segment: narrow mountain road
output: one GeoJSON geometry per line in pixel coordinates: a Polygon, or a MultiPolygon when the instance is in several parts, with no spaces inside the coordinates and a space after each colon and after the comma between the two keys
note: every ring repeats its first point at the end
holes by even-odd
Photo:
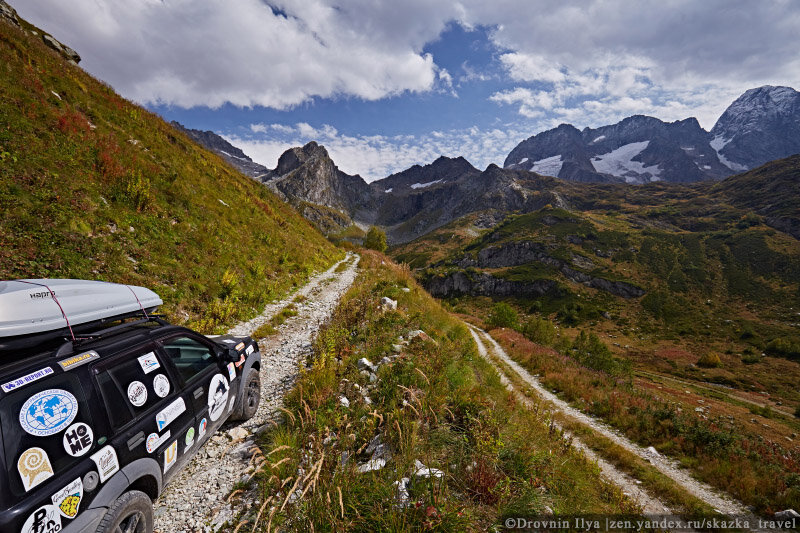
{"type": "MultiPolygon", "coordinates": [[[[739,502],[694,478],[685,470],[681,469],[675,462],[659,454],[652,453],[631,441],[608,426],[572,407],[545,388],[537,379],[509,357],[499,344],[487,333],[470,325],[473,335],[483,337],[491,347],[492,355],[513,371],[543,399],[551,404],[554,409],[590,428],[623,448],[647,461],[663,474],[671,479],[689,493],[705,502],[724,515],[749,516],[751,512],[739,502]]],[[[498,364],[490,358],[498,372],[503,373],[498,364]]],[[[624,488],[628,493],[628,487],[624,488]]]]}
{"type": "Polygon", "coordinates": [[[262,356],[261,380],[262,388],[261,403],[255,417],[244,423],[228,423],[204,445],[190,463],[164,491],[155,505],[155,533],[188,533],[216,531],[225,522],[235,517],[237,511],[226,499],[237,484],[248,480],[254,471],[252,455],[256,434],[277,420],[284,396],[294,385],[302,359],[311,351],[311,344],[319,328],[330,316],[342,296],[355,280],[359,256],[349,253],[346,258],[312,279],[304,286],[284,300],[268,305],[259,317],[231,328],[230,333],[238,335],[248,335],[293,301],[298,313],[277,328],[278,332],[259,342],[262,356]],[[338,268],[344,262],[346,266],[343,270],[338,268]]]}
{"type": "MultiPolygon", "coordinates": [[[[652,496],[639,486],[634,478],[620,471],[614,466],[600,457],[573,434],[572,439],[572,445],[579,450],[590,460],[597,464],[603,478],[621,488],[629,497],[641,507],[644,514],[654,515],[672,514],[671,509],[658,499],[652,496]]],[[[508,390],[515,394],[518,400],[524,405],[531,407],[533,403],[529,398],[515,388],[503,369],[491,357],[481,337],[485,338],[491,343],[491,337],[484,331],[468,325],[477,346],[480,355],[490,363],[498,373],[502,382],[508,390]]]]}

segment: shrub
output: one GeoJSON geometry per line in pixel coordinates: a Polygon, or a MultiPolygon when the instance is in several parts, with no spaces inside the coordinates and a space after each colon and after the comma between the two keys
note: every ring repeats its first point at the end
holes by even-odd
{"type": "Polygon", "coordinates": [[[383,253],[387,248],[387,241],[385,232],[375,226],[371,226],[368,231],[364,240],[364,245],[366,248],[376,250],[383,253]]]}
{"type": "Polygon", "coordinates": [[[788,339],[782,338],[775,338],[767,344],[765,351],[767,354],[779,357],[794,358],[800,358],[800,343],[794,342],[788,339]]]}
{"type": "Polygon", "coordinates": [[[524,324],[522,333],[531,341],[539,344],[548,345],[552,345],[553,341],[555,340],[556,332],[554,325],[548,320],[536,317],[533,317],[524,324]]]}
{"type": "Polygon", "coordinates": [[[581,331],[573,343],[570,351],[572,356],[582,365],[592,369],[601,371],[613,376],[619,376],[630,377],[632,373],[631,361],[615,358],[609,348],[593,332],[587,335],[585,331],[581,331]]]}
{"type": "Polygon", "coordinates": [[[720,358],[716,353],[710,352],[705,354],[698,360],[697,364],[702,367],[709,368],[715,368],[721,366],[722,363],[720,358]]]}
{"type": "Polygon", "coordinates": [[[518,325],[518,314],[511,306],[503,302],[498,302],[493,307],[488,319],[489,324],[494,327],[501,327],[516,328],[518,325]]]}

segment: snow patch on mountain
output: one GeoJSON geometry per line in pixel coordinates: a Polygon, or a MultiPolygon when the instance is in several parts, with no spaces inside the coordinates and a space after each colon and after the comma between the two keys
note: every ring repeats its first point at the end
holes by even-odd
{"type": "Polygon", "coordinates": [[[391,193],[393,190],[393,188],[389,188],[385,190],[384,193],[391,193]]]}
{"type": "Polygon", "coordinates": [[[438,180],[437,180],[425,183],[415,183],[410,186],[412,189],[416,189],[425,188],[441,182],[443,181],[440,179],[438,180]]]}
{"type": "Polygon", "coordinates": [[[596,171],[617,176],[623,177],[627,183],[645,183],[651,181],[659,181],[661,171],[658,165],[648,166],[641,162],[632,160],[648,147],[650,140],[626,144],[610,152],[593,157],[591,162],[596,171]]]}
{"type": "Polygon", "coordinates": [[[539,174],[547,176],[557,177],[563,165],[562,157],[560,154],[555,156],[550,157],[539,160],[533,162],[530,170],[539,174]]]}
{"type": "Polygon", "coordinates": [[[748,169],[745,166],[728,160],[720,151],[733,139],[726,139],[721,135],[717,135],[711,140],[709,144],[715,151],[721,163],[734,171],[744,171],[748,169]]]}
{"type": "Polygon", "coordinates": [[[593,144],[605,139],[607,137],[604,135],[600,135],[592,141],[592,145],[593,144]]]}

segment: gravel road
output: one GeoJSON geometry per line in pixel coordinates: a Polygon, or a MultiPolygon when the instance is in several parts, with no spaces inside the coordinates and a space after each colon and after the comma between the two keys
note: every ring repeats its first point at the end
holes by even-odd
{"type": "Polygon", "coordinates": [[[262,386],[261,403],[255,417],[244,423],[228,423],[204,445],[190,463],[164,491],[155,504],[155,533],[213,532],[237,513],[225,500],[236,483],[248,480],[253,471],[250,448],[254,445],[254,434],[271,422],[277,419],[284,395],[293,387],[299,368],[299,360],[311,351],[311,343],[319,328],[330,316],[344,293],[355,280],[359,257],[349,253],[342,262],[348,262],[347,268],[341,272],[335,272],[340,263],[313,278],[304,286],[284,300],[268,305],[259,317],[231,328],[230,333],[237,335],[248,335],[293,301],[300,294],[307,298],[295,305],[299,313],[277,328],[278,333],[258,342],[262,356],[261,380],[262,386]]]}
{"type": "MultiPolygon", "coordinates": [[[[579,450],[591,461],[596,462],[603,478],[621,488],[626,495],[640,506],[644,514],[655,515],[672,514],[671,510],[665,504],[642,489],[634,478],[622,472],[599,456],[576,437],[572,435],[572,445],[579,450]]],[[[487,333],[480,329],[469,326],[472,335],[476,343],[480,355],[490,363],[498,373],[502,382],[508,390],[515,394],[518,400],[525,405],[530,407],[534,404],[527,396],[515,389],[504,371],[489,355],[486,347],[481,338],[491,339],[487,333]]]]}
{"type": "MultiPolygon", "coordinates": [[[[722,494],[710,486],[694,478],[685,470],[676,465],[674,461],[660,454],[649,451],[634,443],[605,424],[572,407],[545,388],[537,379],[509,357],[499,344],[489,335],[481,330],[477,330],[483,335],[490,345],[495,356],[511,369],[542,398],[551,404],[554,408],[588,427],[629,451],[646,460],[663,474],[670,478],[691,494],[704,501],[718,511],[726,515],[748,516],[751,512],[739,502],[726,495],[722,494]]],[[[477,329],[470,326],[475,332],[477,329]]]]}

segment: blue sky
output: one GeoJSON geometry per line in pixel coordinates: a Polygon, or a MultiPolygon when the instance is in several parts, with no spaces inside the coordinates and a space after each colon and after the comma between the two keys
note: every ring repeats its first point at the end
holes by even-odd
{"type": "Polygon", "coordinates": [[[765,84],[800,86],[800,8],[796,2],[728,0],[689,1],[557,0],[408,0],[402,3],[365,0],[285,0],[268,3],[258,0],[108,0],[101,3],[91,0],[10,0],[21,15],[76,49],[84,59],[80,65],[127,97],[189,127],[219,132],[262,164],[273,167],[284,149],[313,140],[324,144],[342,170],[373,180],[442,155],[467,157],[478,168],[503,161],[507,153],[522,139],[563,122],[594,128],[639,112],[670,121],[696,116],[707,130],[729,103],[746,89],[765,84]]]}

